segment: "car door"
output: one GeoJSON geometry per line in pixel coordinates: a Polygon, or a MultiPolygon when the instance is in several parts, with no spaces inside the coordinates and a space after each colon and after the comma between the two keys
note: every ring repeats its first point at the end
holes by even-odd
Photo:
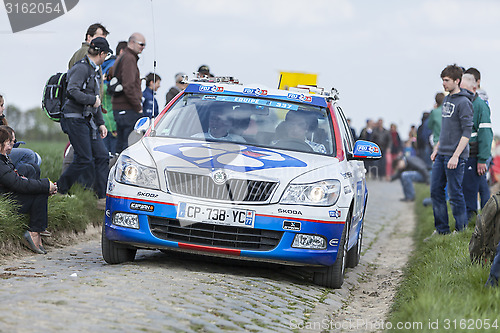
{"type": "MultiPolygon", "coordinates": [[[[362,161],[347,160],[347,171],[343,178],[349,179],[354,196],[353,212],[351,229],[355,231],[362,217],[365,201],[365,185],[364,165],[362,161]]],[[[337,118],[339,121],[339,127],[341,132],[344,149],[345,152],[352,153],[354,148],[354,140],[346,119],[342,109],[337,104],[336,109],[337,118]]]]}

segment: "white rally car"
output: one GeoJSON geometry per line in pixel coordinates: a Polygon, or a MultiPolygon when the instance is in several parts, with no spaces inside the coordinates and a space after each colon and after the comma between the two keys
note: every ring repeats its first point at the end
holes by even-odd
{"type": "Polygon", "coordinates": [[[380,151],[376,144],[365,141],[354,142],[334,89],[329,93],[304,87],[295,91],[273,90],[261,87],[239,85],[226,77],[193,81],[152,121],[143,117],[136,126],[147,129],[143,138],[123,152],[109,174],[105,218],[102,235],[102,253],[106,262],[113,264],[134,260],[137,249],[172,249],[216,255],[226,255],[304,266],[312,271],[314,283],[336,289],[342,286],[345,267],[354,267],[359,263],[367,193],[363,160],[380,158],[380,151]]]}

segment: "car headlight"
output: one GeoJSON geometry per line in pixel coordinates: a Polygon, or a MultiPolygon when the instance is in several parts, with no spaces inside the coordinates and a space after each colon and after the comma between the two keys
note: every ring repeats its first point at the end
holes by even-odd
{"type": "Polygon", "coordinates": [[[148,188],[153,189],[159,189],[159,185],[158,176],[156,168],[145,166],[137,162],[128,156],[124,155],[121,155],[117,162],[116,166],[115,177],[116,181],[126,184],[148,188]]]}
{"type": "Polygon", "coordinates": [[[286,204],[299,204],[319,206],[330,206],[335,204],[339,198],[341,185],[340,180],[325,180],[308,184],[290,184],[287,188],[281,200],[281,203],[286,204]]]}

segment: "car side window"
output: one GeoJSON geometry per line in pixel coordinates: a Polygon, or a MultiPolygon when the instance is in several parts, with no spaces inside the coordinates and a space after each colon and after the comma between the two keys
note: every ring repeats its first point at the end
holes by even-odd
{"type": "Polygon", "coordinates": [[[336,113],[339,120],[339,126],[341,129],[343,139],[344,147],[345,145],[347,151],[352,152],[354,148],[354,141],[352,137],[352,134],[350,130],[344,115],[341,108],[337,106],[336,108],[337,112],[336,113]]]}

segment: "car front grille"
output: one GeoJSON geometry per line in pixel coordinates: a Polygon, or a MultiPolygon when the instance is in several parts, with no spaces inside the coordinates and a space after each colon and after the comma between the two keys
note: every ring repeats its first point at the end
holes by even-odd
{"type": "Polygon", "coordinates": [[[154,217],[149,216],[149,222],[150,230],[155,237],[166,240],[201,245],[206,245],[227,248],[235,248],[245,250],[253,250],[266,251],[274,249],[280,241],[283,234],[283,231],[278,231],[239,227],[209,224],[203,223],[196,223],[185,226],[181,226],[178,220],[154,217]]]}
{"type": "Polygon", "coordinates": [[[167,171],[167,182],[169,189],[172,193],[202,198],[226,201],[239,202],[264,202],[268,200],[276,187],[278,182],[271,182],[241,179],[228,179],[223,185],[216,185],[210,176],[184,173],[171,171],[167,171]]]}

